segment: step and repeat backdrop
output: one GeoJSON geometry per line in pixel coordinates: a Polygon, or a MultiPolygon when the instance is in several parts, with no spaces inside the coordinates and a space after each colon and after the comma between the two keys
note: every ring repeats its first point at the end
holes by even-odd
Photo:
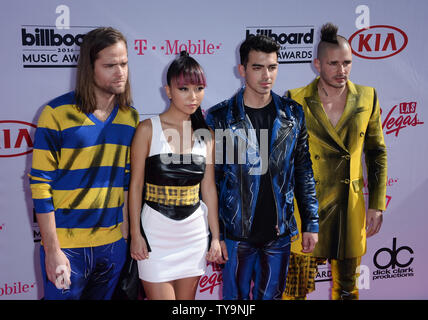
{"type": "MultiPolygon", "coordinates": [[[[363,258],[358,281],[361,299],[428,299],[428,252],[424,241],[428,226],[427,201],[428,171],[426,161],[428,154],[428,108],[427,20],[428,2],[421,0],[378,0],[352,1],[331,0],[205,1],[160,1],[64,0],[28,1],[2,1],[0,7],[1,60],[0,86],[2,101],[0,118],[0,299],[41,299],[43,295],[39,258],[40,232],[35,218],[27,174],[31,167],[34,133],[41,110],[49,100],[73,89],[80,44],[85,33],[99,26],[112,26],[122,31],[127,38],[131,82],[135,107],[143,120],[164,111],[168,104],[164,89],[167,66],[181,50],[186,50],[201,63],[206,73],[208,84],[202,106],[204,110],[234,94],[243,83],[237,70],[239,45],[248,34],[264,34],[276,39],[281,46],[279,71],[274,91],[282,95],[289,89],[308,84],[317,75],[313,65],[321,25],[331,21],[339,26],[339,33],[349,39],[354,53],[351,80],[356,83],[376,87],[381,106],[383,128],[388,151],[387,207],[381,232],[368,240],[368,250],[363,258]]],[[[206,275],[201,277],[196,299],[221,299],[222,274],[219,265],[208,264],[206,275]]],[[[331,275],[329,265],[320,266],[316,279],[317,290],[308,299],[330,299],[331,275]]]]}

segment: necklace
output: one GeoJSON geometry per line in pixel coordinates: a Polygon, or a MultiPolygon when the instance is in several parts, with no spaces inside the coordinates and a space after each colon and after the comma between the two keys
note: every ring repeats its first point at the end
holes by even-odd
{"type": "Polygon", "coordinates": [[[328,93],[327,92],[323,86],[321,86],[321,88],[326,96],[328,97],[328,93]]]}

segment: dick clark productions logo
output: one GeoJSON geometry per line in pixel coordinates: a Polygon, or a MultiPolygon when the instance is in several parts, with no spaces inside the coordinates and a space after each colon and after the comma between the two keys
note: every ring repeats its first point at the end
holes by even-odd
{"type": "Polygon", "coordinates": [[[373,258],[373,262],[377,269],[377,270],[373,272],[373,280],[396,278],[409,277],[414,277],[414,269],[410,266],[414,260],[414,252],[412,248],[408,246],[403,246],[397,247],[397,238],[393,238],[392,248],[385,247],[380,249],[376,251],[373,258]]]}

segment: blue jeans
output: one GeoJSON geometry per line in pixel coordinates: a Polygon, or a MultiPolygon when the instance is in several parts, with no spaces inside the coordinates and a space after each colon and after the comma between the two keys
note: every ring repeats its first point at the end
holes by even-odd
{"type": "Polygon", "coordinates": [[[254,246],[247,242],[225,239],[229,258],[224,267],[223,272],[223,300],[234,300],[241,299],[246,300],[250,298],[251,281],[255,282],[252,291],[252,298],[255,300],[277,300],[281,299],[286,283],[290,252],[290,237],[282,237],[261,246],[254,246]]]}
{"type": "Polygon", "coordinates": [[[44,283],[44,292],[46,300],[76,300],[80,299],[97,300],[109,300],[113,294],[126,258],[126,241],[123,239],[113,243],[96,247],[77,248],[61,249],[70,261],[71,271],[71,284],[70,289],[57,289],[55,285],[48,280],[45,268],[45,253],[43,245],[40,248],[40,258],[43,279],[44,283]]]}

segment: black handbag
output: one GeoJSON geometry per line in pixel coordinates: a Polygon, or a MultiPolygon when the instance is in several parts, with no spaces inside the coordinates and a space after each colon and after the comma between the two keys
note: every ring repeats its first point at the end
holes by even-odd
{"type": "Polygon", "coordinates": [[[137,300],[139,296],[140,289],[142,289],[141,281],[140,281],[138,273],[138,268],[137,261],[130,256],[129,246],[128,244],[127,257],[119,282],[119,286],[121,290],[126,296],[130,300],[137,300]]]}
{"type": "MultiPolygon", "coordinates": [[[[119,281],[114,294],[113,299],[124,300],[138,300],[139,298],[144,299],[145,297],[144,289],[140,279],[139,280],[138,266],[137,261],[131,257],[130,250],[130,246],[131,238],[129,235],[127,246],[126,260],[119,278],[119,281]]],[[[142,227],[140,223],[140,230],[143,237],[146,241],[149,253],[152,252],[146,236],[142,227]]]]}
{"type": "MultiPolygon", "coordinates": [[[[139,298],[144,299],[145,297],[144,289],[140,279],[139,280],[138,266],[137,261],[132,258],[130,253],[130,249],[131,237],[129,233],[127,244],[126,260],[120,275],[118,284],[113,295],[113,299],[124,300],[138,300],[139,298]]],[[[140,223],[140,231],[147,244],[148,250],[150,253],[151,249],[144,231],[142,227],[141,220],[140,223]]]]}

